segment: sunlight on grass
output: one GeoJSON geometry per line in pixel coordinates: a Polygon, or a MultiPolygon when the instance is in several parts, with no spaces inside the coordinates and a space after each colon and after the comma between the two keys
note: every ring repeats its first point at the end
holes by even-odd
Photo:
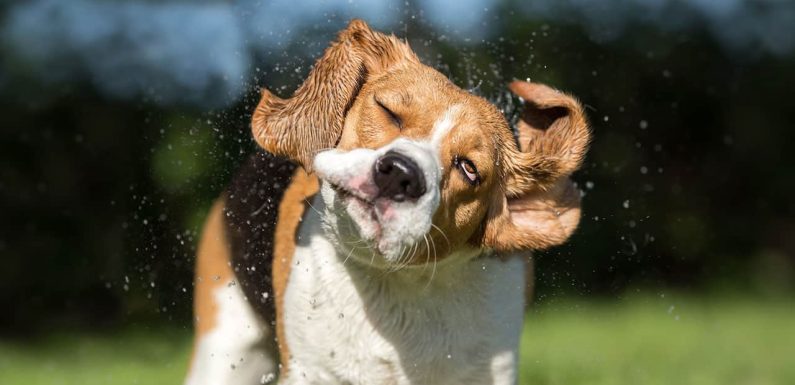
{"type": "MultiPolygon", "coordinates": [[[[750,299],[680,300],[665,298],[635,298],[611,303],[562,300],[535,306],[528,316],[522,342],[521,384],[564,385],[581,384],[795,384],[795,308],[792,301],[754,301],[750,299]]],[[[185,330],[154,328],[150,330],[136,329],[115,333],[58,333],[27,342],[0,340],[0,385],[72,384],[76,385],[147,384],[180,384],[187,367],[191,335],[185,330]]]]}
{"type": "Polygon", "coordinates": [[[190,335],[188,331],[167,330],[135,331],[98,335],[88,332],[77,334],[58,334],[22,345],[18,342],[0,342],[0,385],[51,385],[172,384],[180,384],[186,371],[190,345],[190,335]]]}
{"type": "Polygon", "coordinates": [[[526,322],[522,343],[521,384],[795,384],[795,307],[790,301],[756,302],[750,299],[692,300],[651,299],[645,298],[609,304],[570,302],[543,306],[532,311],[526,322]]]}

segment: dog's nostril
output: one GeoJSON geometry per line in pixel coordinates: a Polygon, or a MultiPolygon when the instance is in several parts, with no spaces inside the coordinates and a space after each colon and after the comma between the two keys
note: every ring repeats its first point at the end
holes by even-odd
{"type": "Polygon", "coordinates": [[[378,164],[377,162],[378,168],[378,172],[387,174],[391,172],[393,168],[391,164],[386,162],[382,162],[379,160],[378,164]]]}
{"type": "Polygon", "coordinates": [[[374,181],[379,190],[379,196],[400,202],[409,199],[416,199],[423,195],[426,189],[424,177],[419,167],[416,163],[406,156],[396,152],[390,151],[377,160],[373,172],[374,181]]]}

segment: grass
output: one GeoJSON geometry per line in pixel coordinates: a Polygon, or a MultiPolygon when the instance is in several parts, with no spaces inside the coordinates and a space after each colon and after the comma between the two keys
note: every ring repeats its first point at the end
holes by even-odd
{"type": "Polygon", "coordinates": [[[783,300],[758,302],[750,299],[691,300],[683,301],[660,298],[636,298],[615,304],[565,303],[544,306],[534,311],[526,323],[522,341],[521,384],[755,384],[795,384],[795,307],[792,302],[783,300]]]}
{"type": "Polygon", "coordinates": [[[190,353],[190,335],[188,331],[175,329],[147,331],[137,329],[113,334],[84,332],[80,333],[57,333],[35,341],[30,341],[25,344],[0,342],[0,385],[84,385],[181,384],[187,368],[187,360],[190,353]]]}
{"type": "MultiPolygon", "coordinates": [[[[521,384],[704,384],[795,384],[795,302],[781,300],[760,302],[751,299],[725,298],[714,300],[651,298],[646,297],[607,303],[564,300],[534,306],[527,320],[522,342],[521,384]]],[[[181,384],[190,350],[190,333],[184,330],[166,329],[149,330],[133,329],[113,334],[75,333],[57,333],[25,344],[0,340],[0,385],[73,384],[78,385],[145,384],[181,384]]]]}

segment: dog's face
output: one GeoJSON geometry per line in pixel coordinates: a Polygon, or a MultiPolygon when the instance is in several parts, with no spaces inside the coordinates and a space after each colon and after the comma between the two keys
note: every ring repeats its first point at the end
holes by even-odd
{"type": "Polygon", "coordinates": [[[256,139],[266,150],[293,158],[322,179],[321,194],[327,209],[323,219],[331,239],[352,258],[380,266],[395,267],[433,262],[455,255],[471,255],[485,248],[506,251],[542,248],[561,243],[572,233],[579,219],[579,195],[567,177],[582,161],[589,135],[581,109],[574,99],[542,85],[514,81],[510,86],[527,104],[517,128],[518,142],[500,111],[483,99],[458,88],[438,72],[420,63],[405,43],[369,29],[362,21],[353,21],[318,62],[307,80],[290,100],[279,99],[265,91],[253,119],[252,128],[256,139]]]}

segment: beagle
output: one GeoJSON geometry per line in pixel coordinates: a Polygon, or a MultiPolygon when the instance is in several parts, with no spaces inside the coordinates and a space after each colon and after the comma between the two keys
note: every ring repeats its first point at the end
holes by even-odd
{"type": "Polygon", "coordinates": [[[580,222],[579,192],[568,177],[581,165],[591,136],[581,106],[572,97],[540,84],[516,81],[508,87],[525,102],[514,133],[501,112],[491,103],[454,85],[440,73],[421,63],[405,41],[371,30],[365,22],[355,19],[339,34],[292,97],[284,100],[265,90],[250,123],[255,141],[263,148],[246,163],[210,211],[198,250],[195,283],[195,346],[186,384],[512,384],[516,383],[519,339],[522,326],[529,251],[563,243],[580,222]]]}

